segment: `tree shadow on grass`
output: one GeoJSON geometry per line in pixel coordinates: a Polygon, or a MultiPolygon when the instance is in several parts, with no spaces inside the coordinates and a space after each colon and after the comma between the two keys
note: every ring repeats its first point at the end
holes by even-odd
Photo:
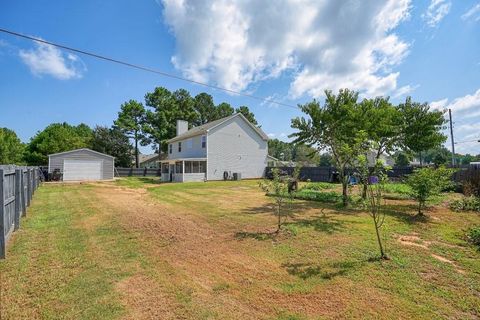
{"type": "Polygon", "coordinates": [[[235,238],[239,240],[241,240],[249,238],[261,241],[270,240],[275,240],[279,233],[277,232],[252,232],[243,231],[235,233],[235,238]]]}
{"type": "Polygon", "coordinates": [[[158,184],[165,183],[160,180],[160,178],[153,178],[143,177],[139,177],[138,180],[145,184],[158,184]]]}
{"type": "Polygon", "coordinates": [[[306,227],[310,227],[319,232],[323,232],[328,234],[332,234],[340,231],[345,229],[347,222],[335,219],[330,215],[326,215],[320,214],[309,218],[299,219],[295,219],[291,222],[287,222],[286,225],[291,225],[305,228],[306,227]]]}
{"type": "Polygon", "coordinates": [[[396,204],[394,205],[388,205],[384,206],[385,214],[407,224],[426,223],[430,222],[432,220],[426,215],[417,215],[417,207],[414,205],[402,205],[396,204]]]}
{"type": "Polygon", "coordinates": [[[366,262],[362,261],[343,261],[339,262],[327,263],[323,265],[317,265],[309,263],[285,263],[281,266],[291,275],[296,276],[304,280],[314,277],[319,277],[323,279],[328,280],[335,278],[335,277],[345,275],[349,272],[354,269],[362,266],[366,262]]]}

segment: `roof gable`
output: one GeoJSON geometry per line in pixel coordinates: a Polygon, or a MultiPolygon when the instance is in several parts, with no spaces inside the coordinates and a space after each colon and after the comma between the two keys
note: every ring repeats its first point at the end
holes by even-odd
{"type": "Polygon", "coordinates": [[[52,156],[56,156],[59,155],[72,153],[80,151],[87,151],[96,154],[113,158],[115,158],[115,157],[110,155],[95,151],[88,148],[79,148],[81,149],[76,149],[63,152],[51,154],[48,155],[48,157],[52,156]]]}
{"type": "Polygon", "coordinates": [[[256,133],[264,140],[268,140],[268,136],[261,129],[254,125],[249,121],[240,113],[235,113],[233,115],[213,121],[197,127],[192,128],[186,132],[167,141],[169,143],[181,140],[203,134],[207,134],[210,130],[220,126],[225,123],[229,120],[238,117],[240,118],[253,128],[256,133]]]}

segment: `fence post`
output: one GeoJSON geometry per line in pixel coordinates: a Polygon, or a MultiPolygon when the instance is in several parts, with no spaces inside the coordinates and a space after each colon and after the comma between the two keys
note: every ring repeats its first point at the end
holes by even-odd
{"type": "Polygon", "coordinates": [[[21,207],[21,200],[22,202],[21,195],[21,170],[16,168],[15,173],[15,218],[14,231],[18,230],[18,229],[20,225],[20,217],[22,208],[21,207]]]}
{"type": "Polygon", "coordinates": [[[5,223],[5,207],[4,200],[5,202],[4,195],[4,170],[0,168],[0,259],[4,259],[5,257],[6,244],[5,223]]]}
{"type": "Polygon", "coordinates": [[[27,203],[26,205],[27,207],[30,206],[30,202],[32,194],[31,185],[31,170],[29,169],[27,169],[27,179],[26,183],[27,187],[27,203]]]}
{"type": "Polygon", "coordinates": [[[24,169],[21,169],[21,201],[22,215],[23,217],[26,216],[26,203],[25,184],[25,176],[24,169]]]}

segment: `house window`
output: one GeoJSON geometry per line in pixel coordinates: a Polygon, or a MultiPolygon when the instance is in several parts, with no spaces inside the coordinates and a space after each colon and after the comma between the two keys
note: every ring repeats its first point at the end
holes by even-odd
{"type": "Polygon", "coordinates": [[[170,144],[169,147],[169,153],[172,154],[173,148],[173,144],[170,144]]]}
{"type": "Polygon", "coordinates": [[[202,136],[201,139],[202,148],[206,148],[206,136],[202,136]]]}
{"type": "Polygon", "coordinates": [[[178,152],[181,152],[182,148],[182,143],[180,142],[178,142],[178,152]]]}

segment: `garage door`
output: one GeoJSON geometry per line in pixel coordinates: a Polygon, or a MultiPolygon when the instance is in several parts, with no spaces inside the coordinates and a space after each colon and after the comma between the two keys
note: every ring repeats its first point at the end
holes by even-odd
{"type": "Polygon", "coordinates": [[[64,159],[64,165],[63,180],[66,181],[91,180],[100,180],[102,176],[102,160],[70,160],[64,159]]]}

